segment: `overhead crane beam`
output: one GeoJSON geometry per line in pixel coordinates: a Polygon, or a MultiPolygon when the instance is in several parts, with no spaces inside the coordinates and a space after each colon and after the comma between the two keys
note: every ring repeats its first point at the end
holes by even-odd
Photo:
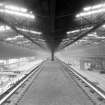
{"type": "Polygon", "coordinates": [[[49,9],[50,23],[50,28],[49,33],[52,35],[48,38],[48,42],[50,49],[51,47],[51,58],[52,62],[54,59],[55,45],[55,41],[53,37],[53,35],[55,31],[55,14],[56,4],[56,0],[49,0],[48,4],[49,2],[49,9]]]}

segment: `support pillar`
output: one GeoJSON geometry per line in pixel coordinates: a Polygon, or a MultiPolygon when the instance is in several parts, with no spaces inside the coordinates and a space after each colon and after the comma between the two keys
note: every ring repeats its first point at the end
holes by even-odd
{"type": "Polygon", "coordinates": [[[54,51],[52,51],[51,54],[51,60],[54,61],[54,51]]]}

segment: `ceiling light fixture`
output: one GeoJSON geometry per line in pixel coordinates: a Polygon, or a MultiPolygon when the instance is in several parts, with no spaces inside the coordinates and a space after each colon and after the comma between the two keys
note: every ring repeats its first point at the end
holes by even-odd
{"type": "Polygon", "coordinates": [[[11,28],[9,26],[3,25],[1,26],[0,27],[0,32],[10,30],[11,28]]]}
{"type": "Polygon", "coordinates": [[[22,12],[26,13],[28,10],[25,8],[18,7],[11,5],[6,5],[5,8],[13,11],[22,12]]]}
{"type": "Polygon", "coordinates": [[[17,35],[19,36],[16,36],[16,38],[23,38],[25,36],[21,35],[17,35]]]}
{"type": "Polygon", "coordinates": [[[25,36],[19,35],[14,37],[8,38],[6,38],[6,41],[17,40],[19,38],[23,38],[25,36]]]}
{"type": "Polygon", "coordinates": [[[19,30],[25,32],[29,32],[29,33],[41,35],[43,33],[35,31],[31,30],[24,29],[20,28],[16,28],[19,30]]]}
{"type": "Polygon", "coordinates": [[[90,36],[94,37],[97,37],[97,33],[95,32],[88,34],[88,36],[92,37],[90,36]]]}
{"type": "Polygon", "coordinates": [[[0,9],[0,11],[1,13],[5,13],[13,15],[20,16],[28,18],[35,19],[35,16],[32,14],[24,13],[13,11],[5,9],[0,9]]]}
{"type": "Polygon", "coordinates": [[[18,38],[14,37],[11,37],[13,38],[7,38],[4,40],[8,41],[15,40],[18,38]]]}
{"type": "Polygon", "coordinates": [[[88,27],[76,30],[72,31],[68,31],[67,34],[71,34],[76,33],[82,31],[89,30],[93,28],[93,26],[89,27],[88,27]]]}
{"type": "Polygon", "coordinates": [[[105,3],[96,5],[92,6],[86,7],[82,10],[86,11],[89,11],[97,9],[105,8],[105,3]]]}
{"type": "Polygon", "coordinates": [[[105,28],[105,24],[101,26],[103,27],[104,28],[105,28]]]}
{"type": "Polygon", "coordinates": [[[84,17],[92,15],[101,13],[105,12],[105,8],[101,8],[103,9],[96,10],[85,12],[80,13],[76,15],[76,18],[84,17]]]}
{"type": "Polygon", "coordinates": [[[87,35],[90,37],[91,37],[91,36],[96,38],[99,39],[105,39],[105,36],[98,36],[96,32],[92,33],[87,35]]]}

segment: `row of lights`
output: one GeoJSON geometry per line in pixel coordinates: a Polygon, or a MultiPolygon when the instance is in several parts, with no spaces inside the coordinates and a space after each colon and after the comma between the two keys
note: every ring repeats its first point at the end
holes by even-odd
{"type": "Polygon", "coordinates": [[[19,39],[25,37],[21,35],[17,35],[19,36],[11,37],[12,38],[8,37],[10,38],[6,38],[6,41],[17,40],[19,37],[19,39]]]}
{"type": "MultiPolygon", "coordinates": [[[[35,31],[26,29],[20,28],[16,28],[17,30],[25,32],[30,32],[28,33],[40,35],[43,33],[35,31]]],[[[0,32],[8,31],[12,29],[8,26],[6,25],[1,25],[0,28],[0,32]]]]}
{"type": "MultiPolygon", "coordinates": [[[[29,12],[28,9],[21,7],[19,7],[17,6],[4,3],[0,3],[0,13],[4,13],[13,15],[17,16],[24,17],[32,19],[35,19],[35,16],[31,13],[33,12],[29,12]]],[[[41,35],[43,33],[35,31],[21,28],[16,27],[16,29],[23,32],[27,32],[33,34],[41,35]]],[[[3,32],[11,30],[11,27],[10,27],[6,25],[1,25],[0,28],[0,32],[3,32]]],[[[20,35],[22,36],[17,36],[5,39],[7,40],[5,41],[18,40],[16,39],[21,38],[24,36],[20,35]]]]}
{"type": "MultiPolygon", "coordinates": [[[[99,4],[91,6],[90,6],[83,8],[83,12],[80,13],[76,15],[76,18],[79,18],[88,16],[96,14],[105,12],[105,3],[101,3],[103,4],[99,4]]],[[[67,32],[67,34],[71,34],[76,33],[81,31],[88,30],[93,28],[93,26],[91,27],[89,27],[81,29],[70,31],[67,32]]],[[[102,28],[105,28],[105,25],[103,25],[102,28]]]]}
{"type": "MultiPolygon", "coordinates": [[[[8,14],[6,15],[10,14],[8,15],[18,16],[22,18],[35,19],[35,17],[32,12],[33,11],[28,11],[28,9],[21,7],[19,7],[17,6],[4,3],[0,3],[0,11],[1,15],[4,14],[8,14]]],[[[21,28],[16,27],[17,30],[20,31],[29,33],[34,34],[40,35],[43,33],[35,31],[21,28]]],[[[7,31],[12,30],[12,28],[6,25],[1,25],[0,28],[0,32],[4,32],[7,31]]],[[[9,37],[5,39],[6,41],[17,40],[18,38],[22,38],[25,36],[20,35],[13,37],[9,37]]],[[[26,43],[28,42],[26,41],[22,41],[26,43]]]]}
{"type": "Polygon", "coordinates": [[[36,34],[41,35],[43,33],[35,31],[26,29],[18,28],[17,28],[19,31],[28,32],[32,34],[36,34]]]}
{"type": "Polygon", "coordinates": [[[104,13],[105,11],[105,3],[96,5],[92,6],[86,7],[82,10],[84,11],[76,15],[76,18],[79,18],[88,16],[97,14],[102,13],[104,13]]]}
{"type": "MultiPolygon", "coordinates": [[[[76,15],[77,20],[78,19],[84,17],[90,16],[93,15],[94,16],[101,13],[105,13],[105,3],[101,3],[103,4],[93,5],[95,6],[90,6],[83,8],[83,12],[80,13],[76,15]]],[[[67,36],[68,35],[76,33],[83,31],[89,30],[93,28],[93,26],[85,28],[84,28],[71,31],[66,32],[67,36]]],[[[99,37],[101,36],[98,36],[96,32],[95,32],[88,34],[88,37],[93,37],[99,39],[105,39],[105,37],[103,36],[99,37]]],[[[74,43],[77,44],[81,42],[87,41],[87,38],[83,39],[82,39],[74,43]]],[[[102,28],[105,28],[105,25],[102,25],[102,28]]]]}
{"type": "Polygon", "coordinates": [[[0,12],[3,13],[9,14],[22,17],[33,19],[35,19],[35,16],[31,13],[33,12],[27,12],[29,11],[25,8],[20,7],[12,5],[8,5],[3,3],[0,3],[0,12]]]}
{"type": "Polygon", "coordinates": [[[0,32],[11,30],[11,28],[9,26],[5,25],[1,25],[0,28],[0,32]]]}
{"type": "Polygon", "coordinates": [[[98,33],[94,32],[90,34],[87,35],[91,37],[91,36],[96,38],[99,39],[105,39],[105,36],[101,36],[101,37],[96,34],[98,33]]]}
{"type": "Polygon", "coordinates": [[[68,31],[67,34],[69,35],[70,34],[77,33],[83,31],[89,30],[93,28],[93,26],[89,27],[84,28],[71,31],[68,31]]]}
{"type": "MultiPolygon", "coordinates": [[[[105,38],[105,36],[99,36],[98,37],[97,32],[93,32],[93,33],[88,34],[88,37],[86,37],[74,43],[77,45],[82,43],[80,42],[84,42],[88,41],[89,36],[90,37],[93,37],[97,39],[101,39],[104,40],[105,38]]],[[[77,31],[76,30],[76,32],[77,32],[77,31]]],[[[79,31],[78,30],[78,32],[79,32],[79,31]]]]}

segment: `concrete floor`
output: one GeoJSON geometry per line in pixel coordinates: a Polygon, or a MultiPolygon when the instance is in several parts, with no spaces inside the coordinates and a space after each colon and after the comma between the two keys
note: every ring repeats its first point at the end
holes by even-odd
{"type": "Polygon", "coordinates": [[[30,87],[25,94],[25,95],[18,104],[19,105],[93,105],[86,95],[83,92],[72,79],[65,71],[64,73],[64,68],[58,61],[50,62],[52,61],[48,61],[43,64],[42,70],[36,80],[36,78],[35,78],[33,83],[30,87]]]}

